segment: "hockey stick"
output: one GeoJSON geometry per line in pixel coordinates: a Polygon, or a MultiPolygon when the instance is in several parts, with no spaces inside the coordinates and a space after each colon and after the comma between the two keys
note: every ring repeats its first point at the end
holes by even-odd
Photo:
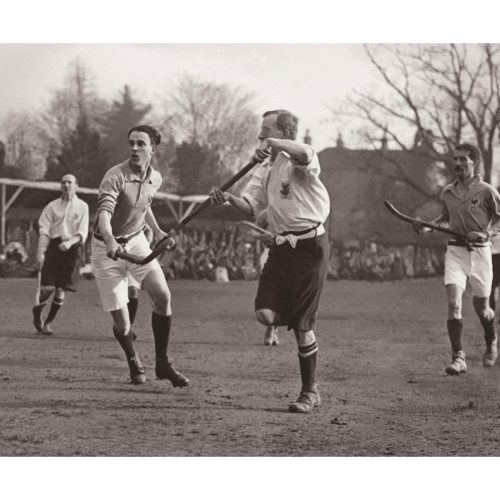
{"type": "Polygon", "coordinates": [[[435,224],[418,219],[402,213],[393,206],[389,201],[385,200],[384,203],[387,209],[395,216],[401,220],[411,224],[418,222],[423,226],[431,229],[437,231],[451,235],[457,238],[462,241],[466,241],[466,236],[460,233],[454,231],[447,228],[444,228],[435,224]]]}
{"type": "MultiPolygon", "coordinates": [[[[168,231],[167,235],[159,242],[148,256],[142,257],[123,251],[118,250],[114,255],[117,257],[139,265],[145,265],[153,260],[164,251],[173,249],[175,245],[172,246],[171,239],[175,237],[177,233],[197,215],[203,211],[207,207],[211,205],[211,198],[209,195],[199,206],[194,209],[178,223],[173,228],[168,231]]],[[[253,158],[253,159],[219,188],[221,191],[225,191],[235,184],[239,180],[259,163],[259,160],[253,158]]]]}
{"type": "Polygon", "coordinates": [[[263,235],[268,235],[273,236],[272,233],[249,221],[241,221],[237,224],[242,225],[244,225],[258,232],[263,235]]]}

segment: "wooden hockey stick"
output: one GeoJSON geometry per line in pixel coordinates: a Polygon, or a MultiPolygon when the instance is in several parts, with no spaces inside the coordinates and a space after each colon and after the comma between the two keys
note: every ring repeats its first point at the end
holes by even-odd
{"type": "Polygon", "coordinates": [[[457,238],[461,241],[465,241],[467,237],[465,235],[429,222],[423,221],[405,214],[396,209],[389,201],[385,200],[384,203],[387,209],[395,216],[401,220],[408,223],[412,224],[418,222],[423,226],[431,229],[437,231],[451,235],[457,238]]]}

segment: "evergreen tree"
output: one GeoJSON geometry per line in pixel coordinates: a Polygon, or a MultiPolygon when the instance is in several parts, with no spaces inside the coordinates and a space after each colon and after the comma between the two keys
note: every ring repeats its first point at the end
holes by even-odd
{"type": "Polygon", "coordinates": [[[109,111],[106,115],[103,125],[103,138],[102,145],[107,154],[107,166],[110,167],[125,160],[127,156],[126,144],[127,134],[131,127],[143,123],[145,116],[151,111],[151,105],[141,103],[135,99],[129,86],[125,85],[122,91],[120,91],[120,100],[114,100],[109,111]]]}
{"type": "Polygon", "coordinates": [[[176,157],[172,164],[172,171],[177,179],[177,193],[181,195],[198,194],[207,194],[213,186],[221,184],[221,180],[225,173],[225,169],[221,165],[221,160],[219,154],[205,145],[201,145],[195,142],[184,142],[176,149],[176,157]]]}
{"type": "Polygon", "coordinates": [[[63,143],[61,152],[58,156],[56,161],[49,162],[47,168],[46,180],[59,181],[64,174],[71,173],[77,177],[80,186],[91,187],[98,187],[101,180],[106,170],[106,163],[107,157],[100,144],[100,136],[98,132],[89,126],[86,116],[83,112],[79,118],[75,130],[70,133],[67,140],[63,143]]]}

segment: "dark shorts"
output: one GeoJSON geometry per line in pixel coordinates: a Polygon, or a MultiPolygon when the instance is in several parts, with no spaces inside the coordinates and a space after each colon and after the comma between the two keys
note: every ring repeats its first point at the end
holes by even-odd
{"type": "Polygon", "coordinates": [[[65,252],[61,251],[58,246],[61,242],[61,238],[55,238],[50,241],[45,254],[45,258],[41,274],[41,286],[53,286],[62,288],[68,291],[76,291],[77,284],[80,276],[79,275],[82,250],[81,244],[75,245],[65,252]]]}
{"type": "Polygon", "coordinates": [[[295,249],[288,243],[272,246],[262,272],[255,301],[255,309],[270,309],[280,314],[279,325],[286,325],[288,329],[301,330],[310,330],[314,328],[321,294],[327,273],[329,257],[329,246],[327,234],[313,238],[298,241],[295,249]]]}
{"type": "Polygon", "coordinates": [[[492,257],[493,274],[492,287],[492,293],[496,292],[495,291],[495,289],[500,283],[500,254],[493,254],[492,257]]]}

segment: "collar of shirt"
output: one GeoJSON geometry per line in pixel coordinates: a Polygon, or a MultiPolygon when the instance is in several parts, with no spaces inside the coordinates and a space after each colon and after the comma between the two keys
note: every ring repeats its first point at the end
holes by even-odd
{"type": "MultiPolygon", "coordinates": [[[[452,192],[455,196],[460,196],[464,191],[459,191],[458,188],[459,183],[459,179],[456,179],[454,182],[448,185],[444,188],[444,192],[448,191],[452,192]]],[[[470,191],[472,188],[477,186],[481,181],[481,176],[478,174],[474,175],[474,176],[472,181],[465,190],[465,193],[466,192],[470,191]]]]}
{"type": "Polygon", "coordinates": [[[76,200],[78,199],[78,197],[76,193],[75,193],[72,198],[66,201],[64,200],[62,196],[59,199],[60,205],[66,204],[68,206],[76,200]]]}
{"type": "Polygon", "coordinates": [[[123,173],[126,182],[140,182],[142,183],[147,182],[150,184],[153,182],[151,181],[152,167],[150,163],[146,170],[146,175],[144,179],[137,173],[131,167],[129,162],[127,162],[125,171],[123,173]]]}

